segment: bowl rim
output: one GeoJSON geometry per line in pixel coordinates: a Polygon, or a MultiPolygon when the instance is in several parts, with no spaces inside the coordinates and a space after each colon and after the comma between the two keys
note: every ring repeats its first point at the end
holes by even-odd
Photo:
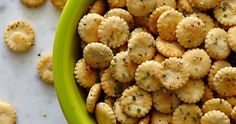
{"type": "Polygon", "coordinates": [[[86,12],[89,6],[95,0],[68,0],[66,5],[60,17],[56,32],[53,49],[53,63],[54,77],[55,87],[60,106],[69,124],[96,124],[95,120],[91,116],[87,111],[81,91],[78,90],[77,87],[72,70],[73,70],[75,65],[74,60],[72,60],[73,56],[69,54],[72,48],[74,39],[77,33],[77,24],[79,20],[86,12]]]}

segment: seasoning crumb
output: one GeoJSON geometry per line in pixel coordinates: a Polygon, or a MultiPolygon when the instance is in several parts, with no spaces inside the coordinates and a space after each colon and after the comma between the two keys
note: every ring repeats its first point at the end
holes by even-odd
{"type": "Polygon", "coordinates": [[[43,117],[46,118],[48,117],[48,114],[47,113],[43,113],[43,117]]]}

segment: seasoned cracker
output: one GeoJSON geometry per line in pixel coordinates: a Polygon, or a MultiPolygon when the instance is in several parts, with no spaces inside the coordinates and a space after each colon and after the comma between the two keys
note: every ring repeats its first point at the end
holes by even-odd
{"type": "Polygon", "coordinates": [[[232,27],[228,30],[227,36],[228,40],[227,40],[231,49],[235,52],[236,52],[236,26],[232,27]]]}
{"type": "Polygon", "coordinates": [[[115,55],[117,56],[114,56],[110,66],[113,77],[117,80],[124,83],[131,82],[134,80],[136,68],[139,66],[136,63],[132,62],[129,56],[127,51],[125,52],[121,52],[117,54],[115,55]]]}
{"type": "Polygon", "coordinates": [[[187,17],[178,23],[176,30],[176,34],[177,40],[180,44],[186,48],[191,48],[199,46],[204,40],[206,35],[206,27],[202,20],[196,17],[187,17]]]}
{"type": "Polygon", "coordinates": [[[146,91],[135,85],[133,86],[128,88],[122,93],[121,100],[121,105],[124,112],[128,115],[132,117],[143,117],[151,110],[152,104],[152,97],[150,93],[146,91]]]}
{"type": "Polygon", "coordinates": [[[35,38],[35,33],[31,25],[24,21],[16,21],[12,23],[5,29],[3,38],[6,45],[9,49],[15,52],[25,52],[29,50],[34,46],[35,38]]]}
{"type": "Polygon", "coordinates": [[[94,68],[102,69],[107,68],[110,64],[111,61],[113,57],[113,53],[111,49],[107,46],[101,43],[91,43],[89,44],[84,48],[83,53],[84,60],[85,60],[87,64],[94,68]]]}
{"type": "Polygon", "coordinates": [[[173,114],[172,121],[173,124],[199,124],[200,122],[200,121],[202,114],[201,110],[197,105],[193,104],[183,104],[181,105],[177,108],[175,110],[173,114]]]}
{"type": "Polygon", "coordinates": [[[230,121],[228,117],[223,112],[216,110],[212,110],[214,111],[210,111],[204,114],[204,116],[202,116],[201,120],[201,124],[230,124],[230,121]]]}
{"type": "Polygon", "coordinates": [[[218,28],[213,28],[215,29],[211,29],[207,34],[205,41],[205,48],[207,52],[210,57],[215,59],[217,60],[221,59],[219,60],[225,59],[227,58],[231,51],[227,40],[227,34],[224,29],[218,28]]]}
{"type": "Polygon", "coordinates": [[[164,60],[167,58],[162,55],[158,53],[156,53],[156,54],[153,58],[152,60],[156,61],[160,63],[164,61],[164,60]]]}
{"type": "Polygon", "coordinates": [[[111,107],[105,103],[101,102],[96,105],[95,114],[96,119],[98,124],[116,124],[116,118],[114,113],[111,107]]]}
{"type": "Polygon", "coordinates": [[[98,32],[98,28],[102,21],[103,21],[104,17],[98,14],[94,13],[90,13],[88,14],[83,16],[78,25],[78,33],[80,37],[84,42],[88,43],[95,42],[99,41],[98,33],[96,32],[98,32]]]}
{"type": "Polygon", "coordinates": [[[42,5],[47,1],[45,0],[21,0],[21,2],[25,5],[30,8],[33,8],[38,7],[42,5]]]}
{"type": "Polygon", "coordinates": [[[140,32],[130,38],[128,42],[128,51],[130,59],[134,62],[138,64],[139,64],[145,61],[149,60],[153,59],[152,58],[155,54],[156,49],[155,48],[155,41],[152,35],[148,33],[144,32],[140,32]]]}
{"type": "Polygon", "coordinates": [[[199,79],[200,80],[194,80],[190,79],[187,84],[183,87],[181,88],[176,90],[175,92],[181,101],[185,102],[186,103],[195,103],[199,101],[201,101],[199,100],[203,97],[204,91],[204,83],[203,81],[199,79]]]}
{"type": "Polygon", "coordinates": [[[109,4],[109,7],[112,8],[122,8],[126,6],[126,0],[107,0],[109,4]]]}
{"type": "Polygon", "coordinates": [[[104,43],[102,44],[106,44],[110,47],[115,48],[119,47],[127,42],[128,39],[130,34],[128,25],[124,19],[118,16],[112,16],[105,19],[101,23],[99,27],[98,28],[98,35],[100,38],[100,42],[104,43]]]}
{"type": "Polygon", "coordinates": [[[137,124],[137,123],[139,120],[139,118],[135,118],[127,115],[123,110],[120,103],[120,99],[118,98],[114,104],[114,109],[113,107],[115,115],[118,121],[122,124],[137,124]]]}
{"type": "Polygon", "coordinates": [[[158,34],[157,27],[157,21],[161,14],[169,10],[174,10],[172,7],[168,6],[164,5],[166,6],[162,6],[155,9],[149,17],[149,23],[148,24],[149,28],[153,33],[158,34]]]}
{"type": "Polygon", "coordinates": [[[129,86],[129,83],[121,83],[115,80],[112,76],[112,74],[109,68],[108,69],[107,68],[103,74],[102,73],[101,80],[101,86],[104,91],[108,96],[117,97],[121,96],[122,92],[129,86]]]}
{"type": "Polygon", "coordinates": [[[235,76],[236,78],[236,68],[234,67],[225,67],[221,69],[215,74],[215,75],[213,79],[213,84],[218,94],[222,95],[223,96],[232,96],[236,95],[236,86],[235,84],[236,80],[235,76]]]}
{"type": "Polygon", "coordinates": [[[213,110],[219,110],[223,112],[227,115],[230,116],[230,113],[232,109],[232,105],[231,107],[230,103],[223,99],[218,98],[215,98],[211,99],[205,102],[202,108],[203,113],[206,113],[213,110]]]}
{"type": "Polygon", "coordinates": [[[97,103],[99,100],[100,96],[102,92],[101,85],[100,83],[96,83],[98,84],[94,84],[90,89],[86,100],[86,107],[88,112],[93,113],[94,113],[95,107],[97,103]]]}
{"type": "Polygon", "coordinates": [[[162,89],[152,93],[153,99],[153,107],[158,111],[162,113],[171,113],[179,106],[181,102],[175,93],[167,90],[163,88],[162,89]]]}
{"type": "Polygon", "coordinates": [[[15,124],[16,122],[16,112],[13,106],[10,104],[6,102],[0,101],[0,124],[15,124]]]}
{"type": "Polygon", "coordinates": [[[40,59],[38,62],[37,67],[37,71],[40,78],[44,81],[50,84],[53,84],[54,83],[53,68],[52,53],[45,53],[40,59]]]}
{"type": "Polygon", "coordinates": [[[139,65],[137,69],[136,68],[135,76],[135,80],[137,84],[138,85],[145,90],[149,92],[153,92],[158,90],[160,89],[162,85],[160,81],[160,79],[158,75],[159,73],[159,69],[161,68],[161,64],[152,60],[153,61],[146,61],[139,65]]]}
{"type": "Polygon", "coordinates": [[[98,77],[98,75],[95,69],[91,68],[85,61],[84,59],[80,59],[76,64],[74,72],[76,81],[79,85],[85,88],[90,88],[96,83],[97,83],[96,81],[98,77]]]}
{"type": "Polygon", "coordinates": [[[158,52],[167,57],[182,57],[182,56],[184,53],[184,49],[178,42],[174,41],[168,41],[164,40],[160,37],[159,36],[156,40],[156,47],[158,51],[158,52]]]}
{"type": "Polygon", "coordinates": [[[96,13],[102,15],[104,15],[106,11],[106,4],[105,0],[96,0],[92,6],[90,8],[88,12],[89,13],[96,13]]]}
{"type": "Polygon", "coordinates": [[[126,21],[128,25],[130,30],[132,30],[134,27],[134,20],[132,16],[127,10],[119,8],[115,8],[110,10],[103,16],[106,18],[113,16],[118,16],[122,18],[126,21]]]}
{"type": "Polygon", "coordinates": [[[172,114],[166,114],[158,112],[154,110],[151,112],[151,123],[149,124],[171,124],[172,122],[172,114]]]}
{"type": "Polygon", "coordinates": [[[62,10],[66,4],[67,2],[67,0],[51,0],[51,2],[55,8],[56,7],[58,9],[62,10]]]}
{"type": "Polygon", "coordinates": [[[156,0],[126,0],[126,5],[128,10],[132,15],[137,16],[146,16],[148,15],[155,9],[157,2],[156,0]]]}
{"type": "Polygon", "coordinates": [[[169,40],[176,40],[176,35],[175,30],[176,32],[176,27],[181,20],[185,18],[184,17],[183,14],[175,10],[169,10],[161,14],[157,21],[157,29],[159,34],[162,39],[169,40]]]}
{"type": "Polygon", "coordinates": [[[216,73],[221,69],[225,67],[229,67],[232,65],[228,62],[223,60],[217,60],[219,61],[215,61],[212,65],[210,70],[208,74],[208,78],[206,79],[208,79],[208,83],[209,87],[213,90],[215,90],[215,88],[213,84],[213,79],[216,73]]]}
{"type": "Polygon", "coordinates": [[[202,20],[205,25],[206,29],[206,33],[207,32],[214,28],[215,26],[214,20],[208,15],[204,13],[198,12],[192,14],[189,16],[196,17],[202,20]]]}
{"type": "Polygon", "coordinates": [[[214,10],[214,14],[216,19],[222,24],[228,26],[236,25],[236,10],[235,12],[236,6],[236,1],[234,0],[221,0],[220,4],[218,5],[220,6],[215,7],[214,10]]]}
{"type": "Polygon", "coordinates": [[[189,80],[190,74],[187,68],[189,68],[184,62],[182,59],[173,57],[171,57],[167,59],[161,63],[163,67],[164,68],[160,69],[160,73],[159,75],[163,86],[167,89],[171,90],[175,90],[180,88],[184,86],[187,82],[189,80]]]}
{"type": "Polygon", "coordinates": [[[211,60],[207,53],[202,49],[197,48],[195,49],[188,50],[187,53],[186,51],[182,57],[184,61],[188,66],[189,64],[189,68],[187,68],[190,73],[190,77],[194,79],[199,79],[207,75],[210,69],[211,65],[211,60]]]}

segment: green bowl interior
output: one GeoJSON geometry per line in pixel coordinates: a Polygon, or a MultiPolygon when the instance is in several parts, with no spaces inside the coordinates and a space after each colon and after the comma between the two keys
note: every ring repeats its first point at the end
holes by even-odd
{"type": "Polygon", "coordinates": [[[92,115],[87,112],[85,104],[85,99],[86,97],[85,92],[82,88],[78,87],[75,81],[73,72],[76,61],[80,58],[82,58],[82,50],[81,50],[78,36],[77,31],[77,25],[80,18],[86,13],[89,6],[94,0],[68,0],[67,4],[64,9],[60,18],[56,33],[53,52],[53,65],[55,82],[55,86],[58,98],[63,112],[69,124],[95,124],[96,122],[92,115]]]}

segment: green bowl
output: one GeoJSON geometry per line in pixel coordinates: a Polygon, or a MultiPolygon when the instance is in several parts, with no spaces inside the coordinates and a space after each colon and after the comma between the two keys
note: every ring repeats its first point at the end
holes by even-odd
{"type": "Polygon", "coordinates": [[[78,59],[82,58],[82,48],[81,50],[77,30],[77,25],[81,17],[86,13],[88,8],[90,4],[94,2],[94,0],[68,0],[68,1],[64,9],[60,18],[59,24],[57,28],[54,45],[53,54],[53,65],[55,82],[55,86],[60,105],[65,116],[69,124],[96,124],[96,122],[92,115],[87,112],[85,104],[86,96],[85,92],[82,88],[78,87],[74,78],[74,74],[73,73],[75,64],[78,59]]]}

